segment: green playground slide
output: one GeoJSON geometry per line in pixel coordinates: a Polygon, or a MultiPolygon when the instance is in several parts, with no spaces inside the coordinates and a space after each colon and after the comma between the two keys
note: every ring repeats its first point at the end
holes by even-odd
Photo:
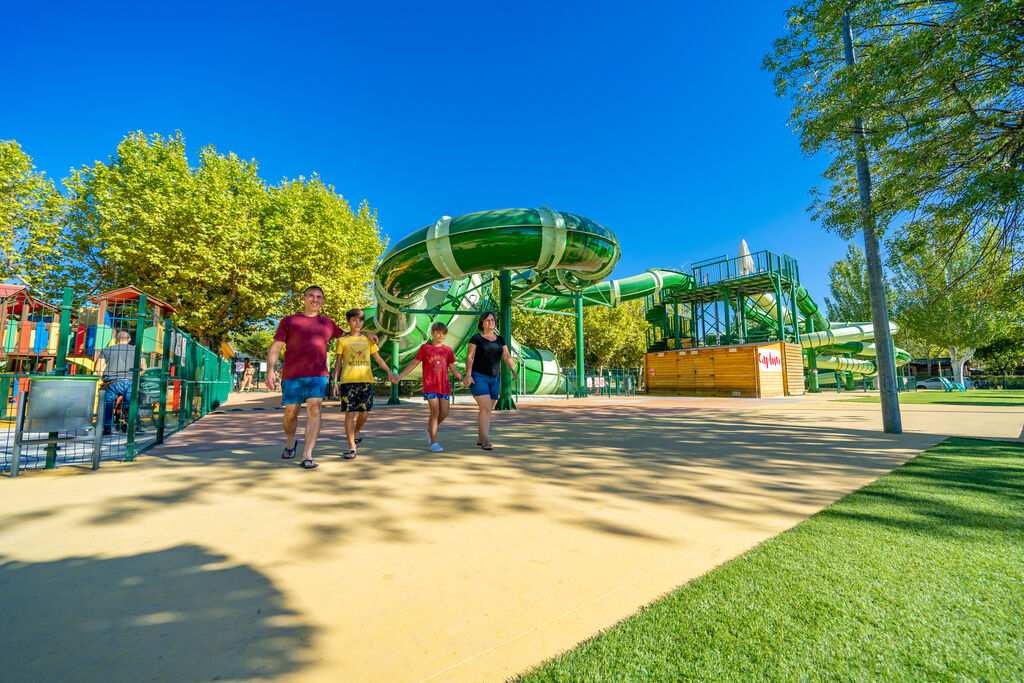
{"type": "MultiPolygon", "coordinates": [[[[374,285],[377,307],[366,309],[367,327],[382,336],[382,354],[390,360],[392,345],[383,340],[398,338],[399,365],[403,367],[430,336],[430,325],[441,321],[449,327],[446,343],[455,350],[457,359],[464,360],[467,340],[476,332],[476,315],[456,315],[457,311],[482,311],[491,299],[488,275],[497,270],[513,270],[512,291],[518,306],[541,311],[572,310],[579,295],[585,305],[612,305],[669,290],[695,288],[693,275],[681,271],[655,268],[624,279],[605,280],[621,256],[618,241],[610,230],[582,216],[545,208],[537,209],[510,209],[478,212],[452,218],[444,217],[392,245],[375,272],[374,285]]],[[[817,368],[871,375],[876,371],[871,323],[830,323],[803,287],[798,287],[796,299],[800,330],[808,317],[819,331],[799,336],[804,349],[818,348],[817,368]]],[[[521,380],[525,393],[554,393],[565,391],[565,380],[552,353],[522,346],[512,339],[511,349],[524,368],[521,380]]],[[[752,325],[773,325],[777,315],[775,298],[769,294],[745,300],[743,309],[752,325]]],[[[783,307],[783,320],[788,327],[794,324],[792,313],[783,307]]],[[[909,354],[897,349],[897,364],[908,362],[909,354]]]]}
{"type": "MultiPolygon", "coordinates": [[[[573,308],[576,294],[582,295],[584,305],[605,304],[612,305],[657,293],[667,287],[692,286],[692,275],[667,269],[653,269],[626,279],[604,280],[620,258],[619,244],[611,230],[578,215],[543,208],[486,211],[440,220],[405,237],[390,249],[375,272],[374,288],[378,306],[367,310],[368,328],[399,341],[399,366],[403,366],[413,358],[420,345],[430,339],[429,329],[433,322],[443,322],[450,328],[445,342],[455,350],[458,359],[464,359],[466,342],[476,331],[476,316],[408,311],[479,311],[484,301],[485,275],[501,268],[518,271],[512,288],[520,306],[555,311],[573,308]]],[[[522,379],[526,393],[552,393],[564,391],[564,376],[550,351],[520,346],[512,339],[512,350],[526,368],[522,379]]],[[[390,344],[382,344],[383,355],[390,357],[390,344]]]]}

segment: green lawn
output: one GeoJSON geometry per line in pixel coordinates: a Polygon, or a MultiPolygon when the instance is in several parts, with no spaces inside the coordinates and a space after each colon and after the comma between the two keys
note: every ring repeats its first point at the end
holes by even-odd
{"type": "MultiPolygon", "coordinates": [[[[1024,406],[1024,390],[976,390],[964,392],[946,392],[939,390],[920,390],[914,393],[899,393],[899,400],[901,404],[939,404],[962,405],[969,404],[991,406],[1024,406]]],[[[880,398],[876,395],[847,399],[838,399],[849,402],[880,403],[880,398]]]]}
{"type": "Polygon", "coordinates": [[[946,441],[797,526],[695,580],[582,645],[523,676],[524,681],[803,680],[1024,680],[1024,444],[953,438],[946,441]]]}

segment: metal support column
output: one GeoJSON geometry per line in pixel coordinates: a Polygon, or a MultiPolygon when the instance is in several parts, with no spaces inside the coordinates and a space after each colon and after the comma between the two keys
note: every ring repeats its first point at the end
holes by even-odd
{"type": "Polygon", "coordinates": [[[575,397],[580,398],[587,396],[586,389],[585,375],[584,352],[583,313],[582,297],[577,295],[575,301],[575,306],[576,322],[575,326],[576,348],[576,388],[575,397]]]}
{"type": "MultiPolygon", "coordinates": [[[[512,306],[511,271],[502,269],[499,273],[499,316],[500,334],[511,349],[512,341],[512,306]]],[[[516,410],[516,405],[513,397],[511,372],[506,364],[502,361],[500,365],[501,382],[500,397],[494,409],[498,410],[516,410]]]]}
{"type": "MultiPolygon", "coordinates": [[[[397,336],[390,339],[391,349],[391,369],[397,375],[400,371],[400,345],[397,336]]],[[[390,395],[387,405],[400,405],[399,388],[399,383],[396,382],[391,384],[390,395]]]]}
{"type": "Polygon", "coordinates": [[[785,341],[785,332],[782,295],[781,276],[776,273],[772,279],[774,287],[775,297],[776,318],[778,326],[778,341],[785,341]]]}
{"type": "MultiPolygon", "coordinates": [[[[818,380],[818,372],[816,362],[816,349],[810,346],[807,351],[809,379],[808,382],[808,391],[811,393],[820,393],[820,388],[818,380]]],[[[807,334],[814,333],[814,323],[812,318],[808,317],[805,322],[807,334]]]]}

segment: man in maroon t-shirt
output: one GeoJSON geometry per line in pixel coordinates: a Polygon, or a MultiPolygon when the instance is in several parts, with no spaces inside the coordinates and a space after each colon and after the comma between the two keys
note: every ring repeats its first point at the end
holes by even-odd
{"type": "Polygon", "coordinates": [[[317,467],[318,463],[313,459],[313,451],[321,426],[321,412],[328,382],[327,351],[330,340],[343,335],[343,330],[330,318],[318,313],[324,302],[323,290],[317,286],[310,286],[303,293],[304,309],[302,313],[287,316],[280,321],[267,357],[266,385],[273,391],[277,381],[275,367],[282,349],[286,347],[281,376],[282,402],[285,408],[283,421],[287,442],[281,458],[290,459],[295,457],[297,420],[301,405],[305,403],[307,410],[307,421],[304,433],[303,467],[309,469],[317,467]]]}

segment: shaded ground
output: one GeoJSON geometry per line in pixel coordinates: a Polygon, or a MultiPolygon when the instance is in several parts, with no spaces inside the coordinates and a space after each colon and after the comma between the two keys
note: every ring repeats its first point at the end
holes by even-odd
{"type": "MultiPolygon", "coordinates": [[[[109,680],[119,677],[116,661],[161,661],[138,670],[157,678],[344,678],[352,680],[501,680],[571,646],[676,586],[729,559],[890,470],[949,433],[1018,437],[1024,417],[1020,409],[912,405],[904,410],[905,435],[880,434],[877,406],[810,400],[765,401],[673,399],[622,401],[590,399],[583,401],[524,402],[521,411],[496,415],[493,453],[475,448],[475,411],[460,403],[441,430],[445,454],[426,451],[422,404],[375,410],[358,459],[341,461],[341,415],[328,409],[318,469],[307,472],[281,459],[280,410],[238,411],[207,416],[134,464],[106,465],[97,473],[76,475],[72,467],[1,482],[0,545],[8,562],[0,567],[0,630],[41,634],[54,627],[55,608],[75,633],[94,633],[92,659],[33,638],[33,656],[2,650],[0,671],[19,656],[25,677],[109,680]],[[186,634],[222,631],[229,620],[239,625],[195,645],[186,634]],[[146,624],[140,639],[118,637],[125,624],[146,624]],[[166,600],[162,585],[190,595],[177,606],[166,600]],[[142,577],[147,584],[121,583],[123,577],[142,577]]],[[[250,407],[276,399],[245,397],[250,407]]]]}

